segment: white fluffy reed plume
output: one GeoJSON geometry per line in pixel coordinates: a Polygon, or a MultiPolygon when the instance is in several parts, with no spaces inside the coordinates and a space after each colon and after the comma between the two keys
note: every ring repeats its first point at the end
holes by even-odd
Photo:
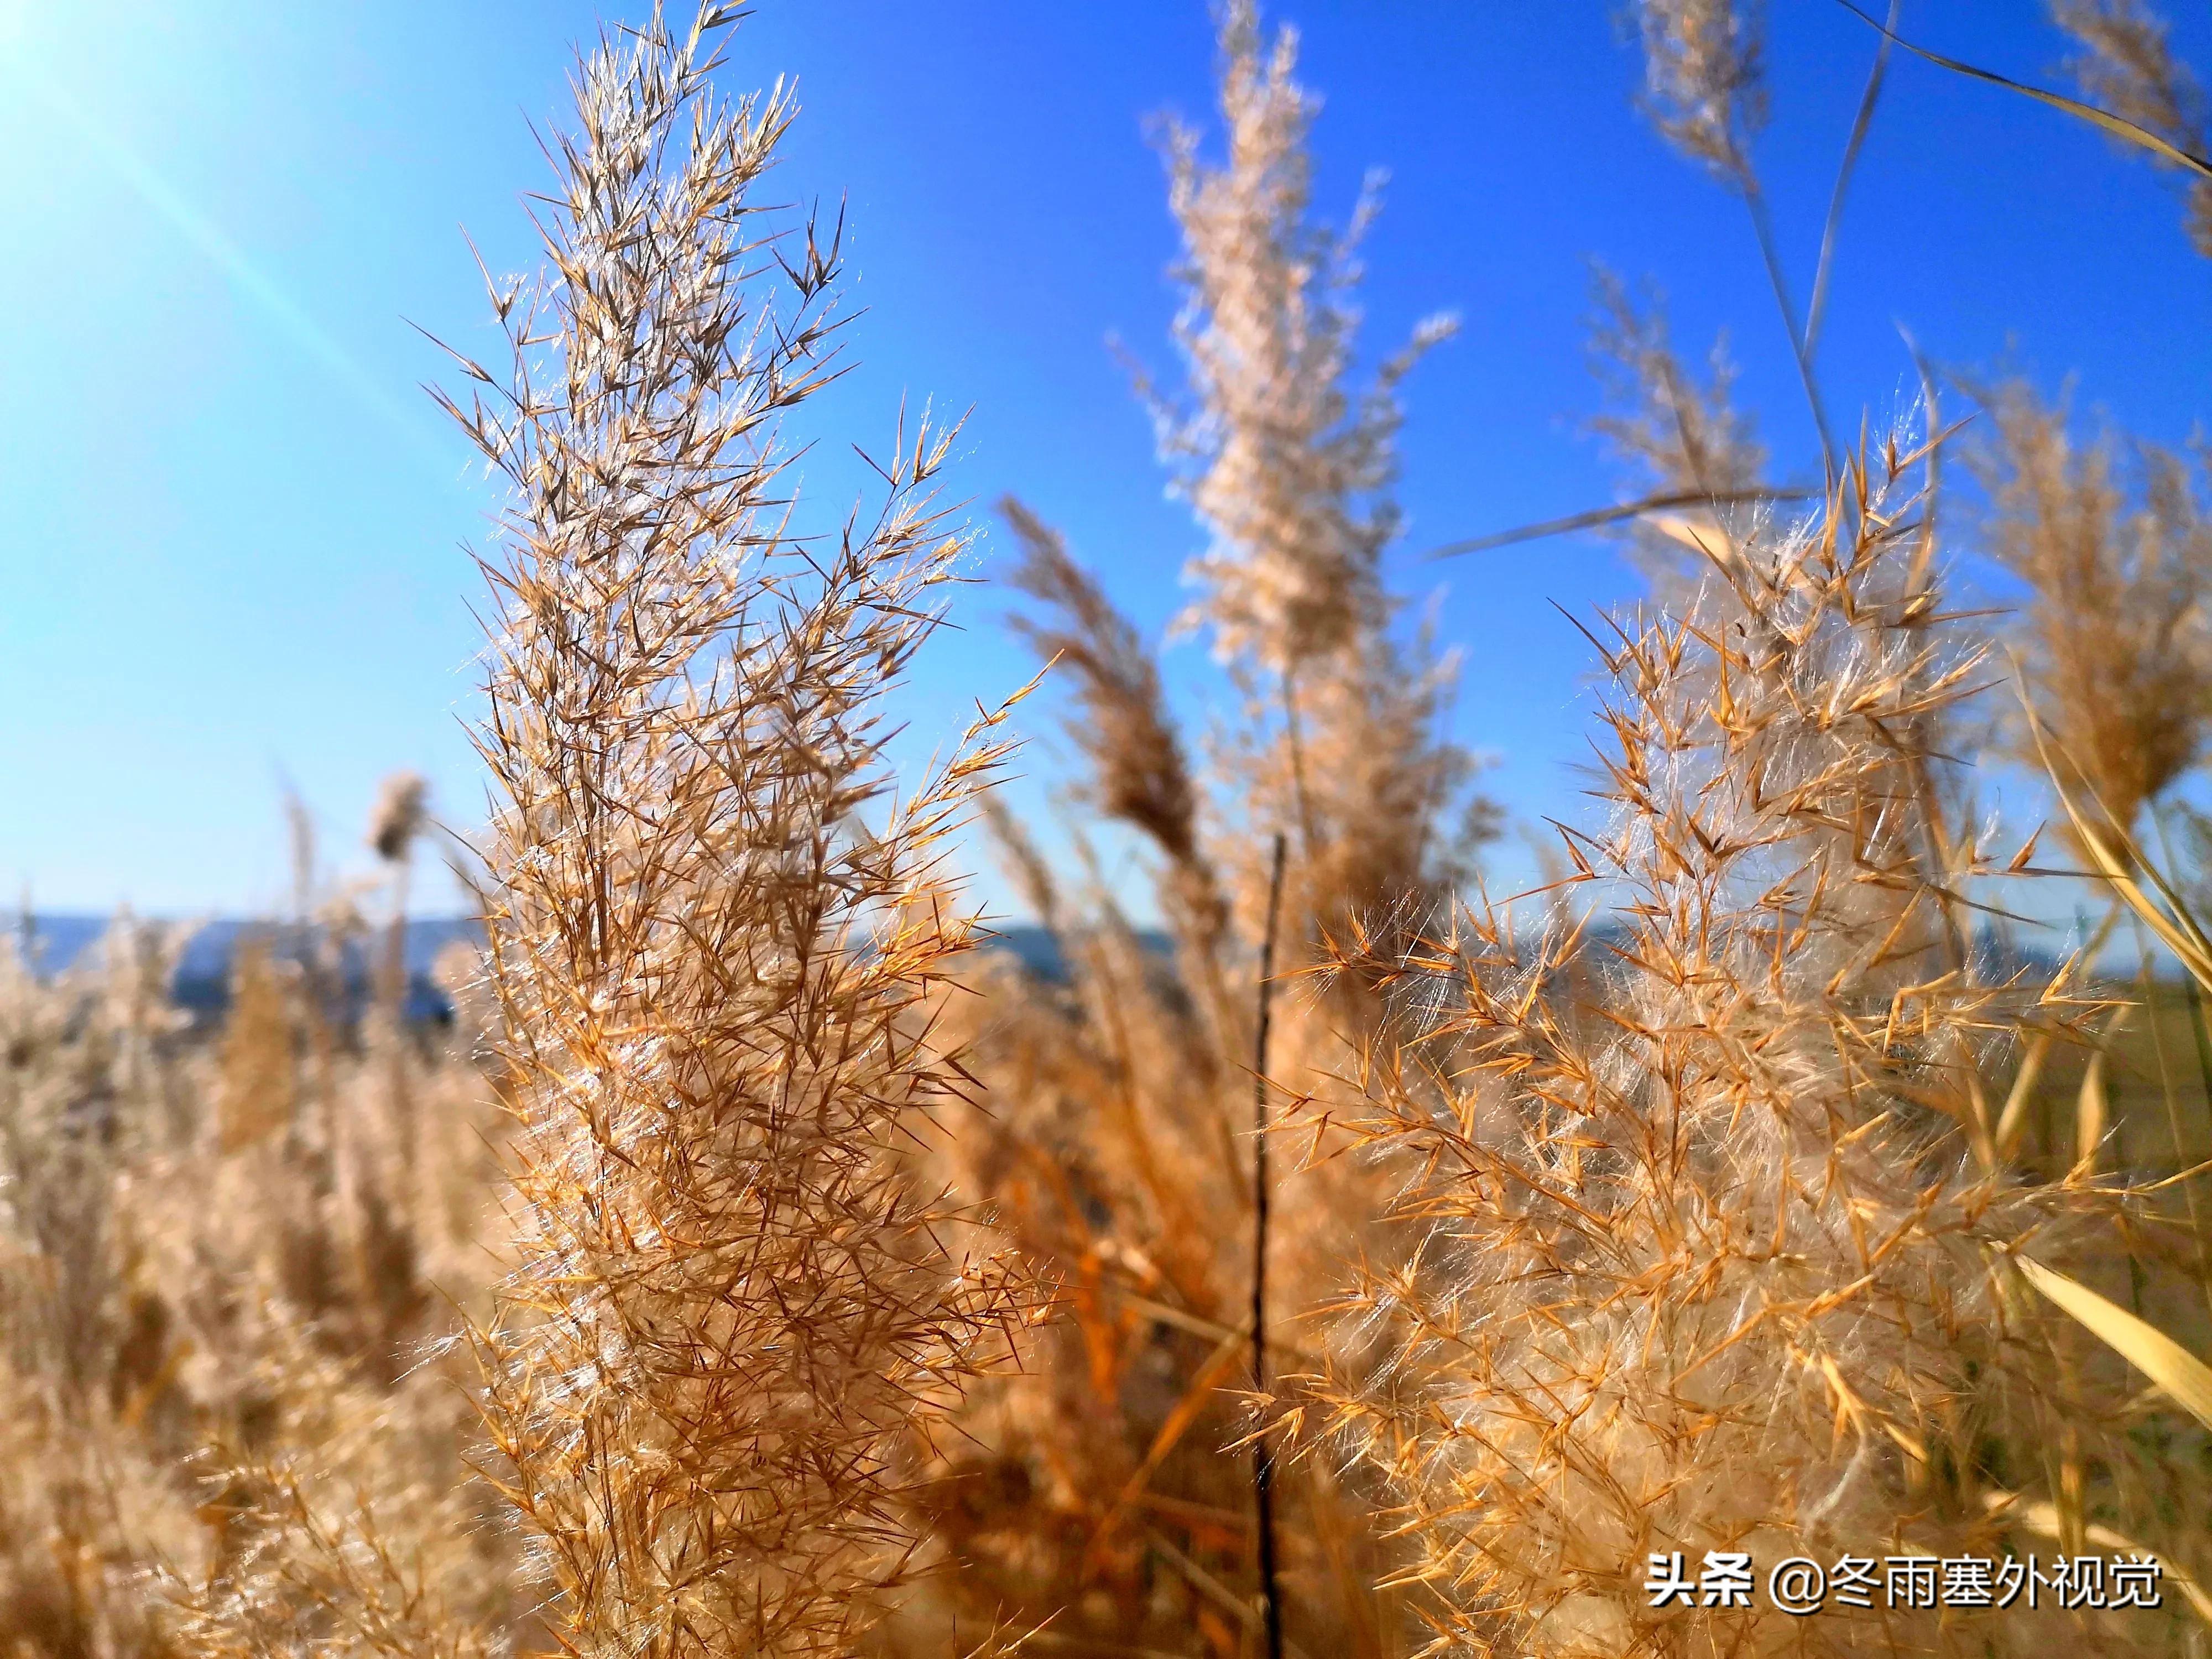
{"type": "MultiPolygon", "coordinates": [[[[2201,457],[2196,476],[2180,454],[2142,441],[2127,443],[2109,429],[2077,442],[2064,402],[2046,405],[2026,382],[2014,380],[1981,392],[1990,422],[1972,456],[1989,502],[1981,528],[1987,553],[2032,590],[2012,625],[2036,719],[2091,788],[2096,812],[2125,836],[2201,760],[2212,707],[2212,496],[2201,457]]],[[[2024,760],[2036,762],[2036,744],[2023,732],[2017,745],[2024,760]]]]}
{"type": "MultiPolygon", "coordinates": [[[[1385,586],[1382,560],[1402,526],[1395,495],[1401,382],[1420,356],[1456,329],[1450,315],[1431,316],[1364,386],[1354,379],[1359,240],[1378,204],[1370,188],[1340,232],[1312,215],[1307,132],[1318,102],[1295,78],[1297,34],[1285,27],[1268,39],[1253,0],[1237,0],[1222,12],[1219,100],[1226,154],[1208,161],[1195,128],[1175,123],[1165,131],[1170,205],[1182,234],[1185,306],[1174,330],[1188,380],[1181,400],[1155,403],[1163,453],[1212,544],[1185,573],[1200,592],[1179,625],[1206,629],[1245,693],[1245,715],[1224,762],[1234,780],[1221,831],[1247,847],[1263,848],[1279,828],[1292,833],[1290,914],[1382,908],[1425,886],[1491,829],[1485,806],[1468,793],[1474,759],[1440,735],[1455,664],[1395,635],[1401,603],[1385,586]]],[[[1251,854],[1231,876],[1242,931],[1256,938],[1267,888],[1264,858],[1251,854]]]]}
{"type": "Polygon", "coordinates": [[[1454,331],[1451,318],[1430,319],[1364,395],[1348,386],[1358,314],[1352,302],[1358,242],[1377,204],[1371,191],[1361,199],[1347,231],[1333,234],[1310,219],[1310,161],[1304,142],[1317,102],[1295,79],[1297,34],[1283,27],[1268,46],[1252,0],[1239,0],[1223,13],[1220,99],[1227,154],[1218,167],[1203,160],[1197,131],[1178,123],[1166,128],[1171,208],[1184,234],[1187,305],[1175,331],[1189,365],[1192,411],[1162,410],[1164,448],[1189,465],[1183,489],[1216,544],[1188,573],[1202,592],[1188,621],[1209,625],[1224,658],[1249,657],[1278,674],[1344,649],[1388,617],[1376,565],[1399,521],[1387,490],[1395,477],[1396,385],[1421,353],[1454,331]]]}
{"type": "Polygon", "coordinates": [[[1752,1607],[1652,1606],[1642,1586],[1651,1553],[1747,1551],[1766,1568],[1790,1555],[2004,1554],[1992,1514],[2041,1478],[2046,1353],[2000,1265],[2056,1208],[2093,1200],[2067,1184],[2027,1189],[1996,1173],[1982,1073],[2008,1027],[2063,1016],[2051,988],[1992,985],[1975,972],[1955,897],[1982,861],[1931,810],[1940,719],[1978,677],[1972,641],[1950,639],[1893,448],[1884,478],[1859,477],[1826,515],[1789,534],[1759,528],[1717,549],[1713,583],[1687,617],[1624,623],[1612,647],[1602,791],[1615,812],[1606,833],[1571,842],[1584,879],[1609,905],[1582,936],[1516,940],[1508,914],[1479,907],[1429,946],[1397,953],[1345,941],[1337,969],[1393,994],[1395,1011],[1328,1125],[1417,1162],[1396,1212],[1428,1238],[1407,1267],[1367,1274],[1340,1309],[1345,1358],[1308,1409],[1392,1487],[1442,1649],[1516,1656],[2005,1650],[2038,1630],[2086,1650],[2100,1630],[2051,1609],[1958,1620],[1883,1607],[1798,1620],[1772,1607],[1762,1583],[1752,1607]]]}
{"type": "Polygon", "coordinates": [[[1747,143],[1764,125],[1768,112],[1759,21],[1729,0],[1637,0],[1633,13],[1645,52],[1644,108],[1662,136],[1689,158],[1732,179],[1747,169],[1747,143]]]}
{"type": "Polygon", "coordinates": [[[514,493],[491,579],[499,599],[481,750],[495,784],[490,957],[520,1123],[514,1184],[521,1263],[483,1345],[486,1416],[550,1596],[543,1615],[562,1647],[583,1656],[844,1652],[914,1548],[894,1508],[908,1448],[1007,1334],[1018,1300],[998,1262],[955,1260],[940,1240],[941,1208],[910,1182],[899,1139],[963,1085],[958,1063],[933,1043],[929,990],[975,926],[935,870],[943,836],[967,810],[1000,750],[967,745],[902,799],[889,792],[878,699],[934,625],[934,602],[965,542],[927,502],[951,434],[903,428],[878,469],[888,492],[881,514],[813,545],[792,539],[774,422],[836,372],[825,301],[836,258],[813,234],[775,235],[752,196],[793,113],[785,92],[719,102],[708,43],[734,9],[708,6],[687,38],[662,21],[605,40],[579,73],[577,129],[553,144],[557,178],[544,215],[550,270],[529,302],[495,291],[513,343],[512,376],[453,410],[514,493]]]}

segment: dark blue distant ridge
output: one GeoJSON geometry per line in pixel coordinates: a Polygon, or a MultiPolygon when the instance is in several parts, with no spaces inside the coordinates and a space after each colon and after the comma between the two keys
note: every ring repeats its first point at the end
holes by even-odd
{"type": "MultiPolygon", "coordinates": [[[[241,936],[267,935],[283,950],[293,931],[287,923],[220,917],[198,923],[166,919],[170,925],[193,928],[170,989],[173,1002],[199,1017],[218,1016],[228,1005],[232,959],[241,936]]],[[[404,957],[408,977],[407,1012],[411,1018],[441,1020],[451,1017],[450,1000],[429,975],[440,951],[454,941],[472,943],[481,936],[476,922],[462,917],[410,918],[405,933],[404,957]]],[[[27,941],[34,970],[45,976],[89,960],[113,920],[106,915],[56,913],[12,920],[9,929],[20,942],[27,941]]],[[[1053,933],[1041,927],[1000,927],[987,948],[1009,951],[1030,972],[1050,981],[1064,980],[1066,969],[1053,933]]],[[[343,964],[349,999],[365,1000],[384,933],[378,929],[349,943],[343,964]]],[[[1139,937],[1148,948],[1166,951],[1166,936],[1144,933],[1139,937]]]]}
{"type": "MultiPolygon", "coordinates": [[[[286,923],[258,920],[141,919],[191,930],[170,988],[173,1002],[198,1017],[218,1015],[227,1007],[232,960],[240,938],[256,934],[270,938],[281,951],[297,933],[286,923]]],[[[19,945],[27,945],[33,969],[44,977],[92,960],[113,918],[84,914],[35,914],[28,918],[11,918],[9,928],[19,945]]],[[[408,977],[407,1014],[413,1019],[444,1019],[451,1016],[450,1002],[429,975],[439,952],[449,943],[477,938],[478,928],[466,918],[410,918],[404,939],[404,962],[408,977]]],[[[384,932],[380,928],[349,942],[341,963],[349,1000],[365,1001],[374,963],[383,948],[384,932]]]]}
{"type": "MultiPolygon", "coordinates": [[[[296,947],[296,935],[287,923],[221,917],[196,924],[168,917],[167,925],[194,927],[171,988],[172,1000],[199,1021],[218,1018],[228,1006],[232,959],[240,938],[255,933],[270,937],[280,951],[296,947]]],[[[443,1022],[453,1018],[451,1000],[430,975],[439,952],[453,941],[473,943],[481,936],[477,923],[461,916],[411,918],[406,933],[407,1014],[410,1020],[443,1022]]],[[[57,913],[0,920],[18,942],[29,941],[34,970],[46,976],[87,960],[111,925],[111,918],[98,915],[57,913]]],[[[2015,933],[1984,928],[1972,942],[1978,964],[1989,979],[2001,981],[2019,973],[2031,980],[2056,971],[2063,951],[2021,940],[2015,933]]],[[[983,948],[1009,953],[1031,975],[1048,983],[1065,983],[1069,971],[1057,937],[1042,926],[1001,924],[983,948]]],[[[345,1013],[355,1017],[365,1007],[384,939],[380,928],[350,941],[343,962],[345,1013]]],[[[1139,929],[1135,937],[1147,954],[1164,960],[1174,954],[1170,937],[1157,929],[1139,929]]],[[[1601,924],[1591,929],[1588,942],[1601,950],[1617,931],[1601,924]]]]}

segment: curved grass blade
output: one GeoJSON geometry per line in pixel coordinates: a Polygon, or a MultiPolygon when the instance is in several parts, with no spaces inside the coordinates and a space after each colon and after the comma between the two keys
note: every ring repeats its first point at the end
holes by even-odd
{"type": "Polygon", "coordinates": [[[2203,987],[2212,990],[2212,940],[2172,886],[2124,831],[2112,825],[2093,787],[2087,791],[2103,819],[2103,826],[2091,822],[2077,806],[2057,763],[2061,758],[2081,777],[2080,764],[2060,747],[2056,760],[2040,721],[2021,688],[2025,684],[2014,663],[2014,680],[2039,758],[2094,872],[2146,923],[2203,987]]]}
{"type": "Polygon", "coordinates": [[[2033,1288],[2086,1328],[2158,1386],[2176,1402],[2209,1428],[2212,1428],[2212,1368],[2154,1327],[2070,1278],[2029,1259],[2020,1256],[2015,1263],[2033,1288]]]}
{"type": "Polygon", "coordinates": [[[1892,0],[1887,25],[1850,134],[1832,191],[1822,235],[1805,328],[1805,349],[1809,357],[1817,351],[1836,240],[1848,187],[1864,143],[1886,76],[1889,51],[1902,0],[1892,0]]]}
{"type": "Polygon", "coordinates": [[[1850,0],[1837,0],[1838,3],[1906,51],[1930,63],[1958,74],[2012,90],[2089,122],[2112,137],[2149,151],[2161,160],[2212,180],[2212,161],[2177,146],[2164,138],[2113,113],[2046,89],[2034,87],[1926,50],[1902,38],[1850,0]]]}
{"type": "MultiPolygon", "coordinates": [[[[2056,1505],[2047,1502],[2027,1501],[2011,1492],[1993,1490],[1984,1494],[1984,1507],[1994,1517],[2017,1522],[2027,1529],[2052,1540],[2063,1540],[2064,1533],[2056,1505]]],[[[2169,1559],[2160,1559],[2164,1577],[2182,1593],[2199,1618],[2212,1626],[2212,1598],[2195,1580],[2169,1559]]],[[[2092,1522],[2081,1532],[2084,1540],[2112,1553],[2141,1556],[2149,1553],[2145,1547],[2104,1525],[2092,1522]]]]}
{"type": "Polygon", "coordinates": [[[1588,511],[1439,546],[1423,556],[1433,560],[1484,551],[1522,542],[1606,526],[1670,508],[1733,505],[1770,501],[1804,500],[1811,492],[1790,489],[1755,489],[1741,490],[1698,490],[1662,492],[1629,503],[1588,511]]]}

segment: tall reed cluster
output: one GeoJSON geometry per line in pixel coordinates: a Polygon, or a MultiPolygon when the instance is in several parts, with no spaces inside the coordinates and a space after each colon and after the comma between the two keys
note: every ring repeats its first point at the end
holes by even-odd
{"type": "MultiPolygon", "coordinates": [[[[1041,859],[1030,829],[1001,811],[993,827],[1029,907],[1052,934],[1057,975],[988,963],[964,1011],[988,1104],[951,1138],[953,1178],[992,1199],[1007,1231],[1060,1285],[1061,1316],[1037,1336],[1029,1371],[981,1389],[963,1422],[974,1445],[945,1460],[927,1510],[946,1568],[907,1609],[894,1639],[919,1653],[1002,1608],[1018,1625],[1049,1617],[1036,1642],[1236,1652],[1265,1638],[1248,1458],[1224,1449],[1255,1427],[1249,1410],[1255,1249],[1268,1255],[1270,1347],[1296,1355],[1295,1311],[1327,1291],[1347,1249],[1392,1253],[1377,1174],[1346,1165],[1288,1181],[1267,1237],[1255,1238],[1252,1048],[1273,836],[1286,839],[1283,963],[1307,965],[1331,923],[1406,915],[1435,901],[1490,829],[1469,756],[1443,732],[1454,666],[1409,628],[1382,567],[1402,526],[1394,493],[1403,378],[1451,325],[1432,319],[1370,380],[1357,371],[1357,243],[1376,204],[1371,188],[1341,232],[1316,221],[1306,141],[1316,100],[1295,79],[1296,38],[1240,3],[1222,12],[1219,159],[1189,124],[1164,128],[1170,203],[1182,234],[1180,390],[1142,376],[1172,480],[1206,540],[1187,571],[1198,593],[1177,628],[1208,636],[1233,692],[1210,726],[1189,737],[1169,707],[1154,650],[1042,516],[1018,502],[1006,507],[1017,551],[1007,580],[1030,602],[1015,621],[1070,692],[1066,726],[1081,768],[1069,791],[1079,854],[1096,872],[1091,824],[1113,823],[1145,846],[1170,949],[1152,946],[1103,880],[1070,880],[1041,859]]],[[[1364,1496],[1322,1463],[1290,1470],[1280,1494],[1281,1607],[1291,1642],[1309,1652],[1390,1653],[1401,1620],[1364,1496]]],[[[1276,1023],[1267,1072],[1294,1092],[1373,1012],[1354,994],[1322,1007],[1286,1006],[1276,1023]]]]}
{"type": "MultiPolygon", "coordinates": [[[[1574,864],[1602,908],[1577,930],[1521,937],[1509,913],[1477,905],[1423,946],[1395,952],[1344,940],[1334,971],[1388,992],[1395,1012],[1340,1093],[1311,1108],[1315,1133],[1410,1159],[1419,1170],[1395,1203],[1424,1242],[1400,1268],[1362,1277],[1340,1314],[1351,1354],[1315,1381],[1315,1421],[1389,1480],[1441,1642],[1479,1653],[2022,1651],[2063,1616],[2051,1611],[1976,1620],[1836,1606],[1804,1621],[1774,1607],[1653,1607],[1646,1563],[1735,1549],[1769,1565],[1791,1556],[1991,1554],[2021,1530],[2012,1485],[2040,1482],[2039,1435],[2097,1421],[2090,1382],[2061,1375],[2041,1323],[2008,1283],[2013,1252],[2063,1249],[2070,1222],[2111,1202],[2076,1182],[2024,1186],[1999,1164],[1981,1073],[2008,1030],[2067,1018],[2060,989],[1990,980],[1961,944],[1958,895],[1986,860],[1929,812],[1936,732],[1986,664],[1948,625],[1893,451],[1843,506],[1797,529],[1740,521],[1693,610],[1619,623],[1608,653],[1604,830],[1571,839],[1574,864]]],[[[2065,1639],[2130,1651],[2136,1637],[2081,1620],[2065,1639]]]]}
{"type": "Polygon", "coordinates": [[[13,1651],[52,1656],[355,1651],[353,1602],[381,1607],[387,1628],[411,1632],[383,1651],[452,1651],[444,1634],[507,1621],[510,1564],[494,1495],[462,1461],[471,1414],[453,1366],[417,1364],[452,1305],[482,1307],[495,1121],[465,1018],[443,1034],[362,1014],[348,992],[365,974],[349,903],[245,936],[235,950],[228,1016],[218,1033],[200,1029],[167,1000],[188,932],[120,919],[83,962],[59,966],[34,927],[0,945],[0,1397],[5,1397],[9,1456],[0,1489],[0,1625],[13,1651]],[[421,1111],[402,1111],[395,1084],[421,1111]]]}
{"type": "Polygon", "coordinates": [[[479,1336],[487,1425],[549,1599],[540,1617],[569,1651],[619,1656],[842,1652],[913,1553],[895,1509],[907,1458],[976,1371],[1006,1352],[1020,1290],[994,1257],[954,1255],[952,1217],[915,1180],[908,1145],[968,1084],[939,1033],[931,994],[975,928],[940,869],[941,848],[1002,750],[974,744],[903,793],[887,775],[881,700],[925,637],[965,539],[928,502],[951,432],[902,426],[879,462],[884,504],[812,544],[793,530],[777,422],[835,376],[836,249],[809,226],[775,232],[754,198],[794,112],[785,91],[723,103],[709,85],[725,9],[708,8],[686,35],[660,18],[605,40],[580,70],[576,129],[556,140],[544,281],[527,295],[494,289],[513,347],[511,376],[453,410],[513,493],[498,555],[486,564],[499,601],[481,751],[494,783],[488,959],[514,1097],[514,1273],[500,1291],[502,1316],[479,1336]]]}
{"type": "MultiPolygon", "coordinates": [[[[1853,455],[1832,443],[1814,369],[1835,225],[1893,41],[1881,38],[1801,312],[1751,152],[1771,112],[1758,13],[1717,0],[1639,0],[1631,11],[1659,134],[1745,202],[1821,441],[1816,483],[1769,453],[1717,348],[1706,374],[1684,365],[1659,305],[1601,276],[1595,348],[1632,500],[1529,531],[1629,526],[1652,599],[1592,628],[1603,672],[1596,822],[1567,830],[1544,888],[1493,902],[1476,864],[1498,824],[1449,720],[1455,667],[1389,583],[1406,377],[1454,328],[1440,316],[1363,374],[1357,288],[1372,184],[1340,230],[1316,216],[1297,36],[1237,0],[1220,10],[1219,152],[1193,124],[1164,127],[1167,198],[1182,238],[1179,386],[1140,375],[1165,467],[1202,540],[1176,630],[1211,644],[1228,695],[1188,719],[1158,651],[1043,512],[1007,499],[1006,577],[1075,757],[1055,836],[993,799],[1007,704],[924,769],[894,766],[895,701],[975,548],[934,493],[957,434],[901,415],[849,514],[800,501],[796,465],[844,368],[840,228],[766,204],[795,101],[715,90],[736,7],[606,30],[576,69],[574,122],[550,137],[540,275],[486,282],[505,346],[442,400],[506,494],[493,544],[481,751],[491,815],[460,855],[484,931],[445,962],[450,1028],[410,1018],[406,895],[433,829],[420,777],[388,780],[368,830],[386,902],[322,888],[303,849],[295,916],[241,943],[221,1029],[195,1029],[164,1000],[179,939],[121,924],[98,967],[43,974],[30,945],[0,949],[0,1642],[37,1659],[948,1655],[1541,1656],[2202,1651],[2212,1377],[2146,1320],[2200,1347],[2212,1294],[2180,1036],[2212,1073],[2212,1027],[2153,985],[2154,936],[2212,985],[2212,948],[2147,851],[2205,757],[2207,529],[2202,483],[2175,453],[2092,441],[2021,385],[1979,388],[1978,511],[1942,514],[1936,371],[1914,425],[1853,455]],[[1773,1565],[2159,1552],[2164,1611],[1831,1600],[1810,1620],[1773,1605],[1773,1565]],[[2089,949],[2056,967],[2018,946],[2048,856],[1973,811],[1975,752],[2059,757],[2072,843],[2147,928],[2132,994],[2089,949]],[[980,822],[1047,939],[1029,965],[991,944],[952,860],[980,822]],[[1953,599],[1955,522],[2026,595],[2009,623],[1953,599]],[[1653,1594],[1732,1553],[1759,1564],[1745,1598],[1653,1594]],[[1988,697],[2017,657],[2022,714],[2006,750],[1988,697]],[[1147,895],[1108,872],[1107,839],[1139,848],[1147,895]],[[2163,1139],[2140,1133],[2155,1067],[2163,1139]]],[[[2060,0],[2092,95],[2187,162],[2203,112],[2158,20],[2135,0],[2060,0]]]]}

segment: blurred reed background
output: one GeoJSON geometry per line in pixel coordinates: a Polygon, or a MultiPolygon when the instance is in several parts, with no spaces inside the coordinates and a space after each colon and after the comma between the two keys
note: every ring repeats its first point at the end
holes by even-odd
{"type": "MultiPolygon", "coordinates": [[[[1717,0],[1640,0],[1629,12],[1657,131],[1744,205],[1822,452],[1778,464],[1733,395],[1727,356],[1685,356],[1654,298],[1601,273],[1595,333],[1618,502],[1451,549],[1463,555],[1603,525],[1632,545],[1649,603],[1579,621],[1602,690],[1588,798],[1562,804],[1538,891],[1493,893],[1482,873],[1504,826],[1474,755],[1444,735],[1461,656],[1386,580],[1407,387],[1454,320],[1428,320],[1363,375],[1356,296],[1371,193],[1335,228],[1316,211],[1296,33],[1235,0],[1220,12],[1218,129],[1161,135],[1182,258],[1177,384],[1140,376],[1170,483],[1207,538],[1177,629],[1213,651],[1225,694],[1195,720],[1164,695],[1158,651],[1036,501],[1001,501],[991,572],[1039,681],[976,688],[974,728],[926,771],[889,763],[902,678],[939,629],[981,526],[939,493],[958,431],[899,410],[854,437],[877,493],[825,535],[798,534],[787,422],[847,362],[841,216],[783,207],[768,178],[797,104],[742,85],[723,56],[735,8],[607,27],[548,138],[542,270],[486,282],[508,355],[455,362],[441,401],[506,494],[484,547],[487,822],[438,823],[421,778],[395,773],[363,831],[376,878],[336,884],[299,808],[287,911],[208,938],[121,916],[94,943],[28,919],[0,955],[1,1638],[19,1655],[1254,1655],[2204,1652],[2212,1598],[2212,1216],[2205,819],[2191,802],[2212,712],[2207,457],[2136,441],[2005,374],[1919,365],[1921,399],[1894,430],[1825,401],[1820,339],[1842,202],[1903,40],[1869,18],[1866,88],[1809,282],[1778,245],[1755,156],[1771,109],[1757,14],[1717,0]],[[1651,1607],[1647,1560],[1733,1548],[1755,1556],[2158,1554],[2161,1610],[1651,1607]],[[1072,764],[1049,835],[992,793],[1024,723],[1050,708],[1072,764]],[[1011,950],[964,892],[963,848],[988,843],[1029,913],[1011,950]],[[1988,781],[2012,768],[2048,779],[2047,830],[1997,821],[1988,781]],[[429,860],[473,897],[465,925],[409,917],[429,860]],[[1139,838],[1149,903],[1103,867],[1104,836],[1139,838]],[[2023,597],[2000,609],[1975,584],[1993,564],[2023,597]]],[[[2202,92],[2137,0],[2062,0],[2075,85],[2036,96],[2172,175],[2200,251],[2212,191],[2202,92]]]]}

